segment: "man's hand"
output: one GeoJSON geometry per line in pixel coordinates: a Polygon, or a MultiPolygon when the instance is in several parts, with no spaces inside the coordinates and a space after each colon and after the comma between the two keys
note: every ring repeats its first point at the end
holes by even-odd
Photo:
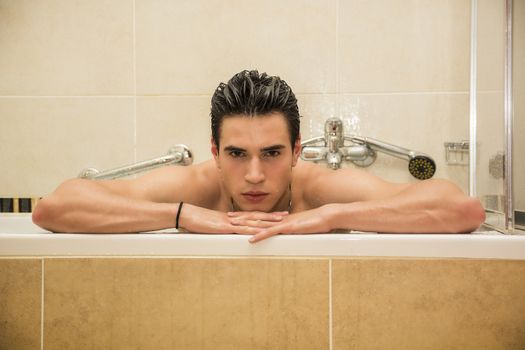
{"type": "Polygon", "coordinates": [[[271,227],[280,222],[289,214],[287,211],[279,212],[271,212],[269,213],[256,211],[250,212],[244,212],[228,212],[227,214],[230,219],[230,223],[234,225],[239,225],[248,226],[261,229],[271,227]]]}
{"type": "MultiPolygon", "coordinates": [[[[253,228],[259,228],[249,240],[252,244],[277,234],[300,234],[323,233],[329,232],[332,229],[329,221],[330,213],[333,212],[335,204],[330,204],[314,209],[306,211],[283,216],[281,220],[277,221],[263,220],[257,219],[258,216],[254,213],[235,213],[239,216],[229,221],[235,225],[241,225],[253,228]],[[241,218],[237,220],[234,219],[241,218]]],[[[274,215],[277,213],[258,213],[261,214],[274,215]]]]}
{"type": "Polygon", "coordinates": [[[289,213],[285,212],[268,213],[260,212],[236,212],[224,213],[208,209],[185,203],[181,211],[181,215],[179,221],[179,226],[190,232],[199,233],[231,234],[232,233],[253,235],[261,232],[261,230],[281,221],[281,219],[289,213]]]}

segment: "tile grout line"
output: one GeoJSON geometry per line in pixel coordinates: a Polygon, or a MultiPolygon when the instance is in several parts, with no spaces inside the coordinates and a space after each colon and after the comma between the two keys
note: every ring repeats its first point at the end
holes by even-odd
{"type": "Polygon", "coordinates": [[[22,99],[26,98],[33,99],[56,98],[131,98],[134,96],[132,95],[0,95],[0,98],[11,99],[9,98],[18,99],[22,99]]]}
{"type": "MultiPolygon", "coordinates": [[[[31,99],[54,98],[133,98],[137,96],[154,98],[171,97],[209,97],[212,95],[205,93],[168,93],[164,94],[145,94],[139,95],[135,94],[125,95],[0,95],[0,99],[22,99],[26,98],[31,99]]],[[[455,90],[451,91],[379,91],[371,92],[367,91],[335,92],[331,93],[321,92],[300,92],[294,93],[298,96],[322,96],[331,95],[335,96],[339,94],[344,95],[382,96],[395,95],[395,96],[404,95],[460,95],[469,94],[469,90],[455,90]]],[[[479,93],[501,93],[501,90],[487,90],[486,91],[482,91],[479,93]]]]}
{"type": "MultiPolygon", "coordinates": [[[[0,98],[8,99],[12,98],[16,99],[31,98],[29,99],[50,98],[132,98],[136,96],[132,94],[128,95],[113,95],[107,94],[109,95],[0,95],[0,98]]],[[[212,95],[203,93],[175,93],[171,94],[167,93],[168,94],[144,94],[139,96],[144,97],[208,97],[212,95]]],[[[324,95],[324,93],[312,93],[315,95],[324,95]]]]}
{"type": "Polygon", "coordinates": [[[333,329],[332,331],[333,326],[332,317],[333,319],[332,308],[332,259],[329,259],[329,349],[332,350],[333,348],[333,329]]]}
{"type": "Polygon", "coordinates": [[[41,264],[41,350],[45,349],[44,348],[44,275],[45,272],[44,267],[44,260],[42,257],[41,264]]]}
{"type": "Polygon", "coordinates": [[[133,114],[134,146],[133,151],[134,149],[134,162],[137,162],[137,85],[136,62],[136,2],[137,1],[133,0],[133,57],[133,82],[134,86],[133,103],[133,114]]]}
{"type": "Polygon", "coordinates": [[[340,76],[340,61],[339,54],[340,50],[339,43],[339,25],[340,27],[339,18],[339,0],[336,0],[335,5],[335,16],[336,14],[335,21],[335,54],[336,60],[335,64],[336,76],[335,75],[336,83],[336,100],[335,113],[334,117],[341,118],[340,109],[341,92],[340,85],[341,87],[340,76]]]}

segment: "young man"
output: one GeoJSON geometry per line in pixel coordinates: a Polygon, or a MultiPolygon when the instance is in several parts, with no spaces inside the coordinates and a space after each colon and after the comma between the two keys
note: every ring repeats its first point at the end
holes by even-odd
{"type": "Polygon", "coordinates": [[[484,211],[478,200],[464,195],[458,187],[446,180],[427,180],[412,184],[398,184],[387,182],[364,171],[348,168],[335,171],[324,166],[300,161],[299,115],[296,98],[289,86],[280,78],[252,71],[244,71],[235,75],[227,84],[221,83],[214,93],[211,111],[212,136],[211,145],[213,160],[186,167],[166,167],[152,171],[137,179],[100,181],[72,179],[61,184],[54,193],[40,201],[33,214],[33,221],[41,227],[57,232],[119,233],[148,231],[175,227],[176,223],[187,231],[197,233],[232,233],[252,235],[249,242],[256,242],[276,234],[325,233],[335,229],[347,229],[398,233],[456,233],[473,231],[484,221],[484,211]]]}

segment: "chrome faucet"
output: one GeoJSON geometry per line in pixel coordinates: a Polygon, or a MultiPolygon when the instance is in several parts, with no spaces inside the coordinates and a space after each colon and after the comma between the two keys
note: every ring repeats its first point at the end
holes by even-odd
{"type": "Polygon", "coordinates": [[[167,155],[152,159],[136,163],[105,171],[102,172],[94,168],[88,168],[83,170],[78,176],[79,178],[90,179],[113,179],[120,178],[149,170],[163,166],[170,165],[182,165],[184,166],[193,164],[193,155],[189,148],[185,145],[179,144],[169,149],[167,155]]]}
{"type": "Polygon", "coordinates": [[[377,151],[385,153],[398,158],[408,160],[409,164],[409,172],[416,178],[421,180],[431,178],[434,174],[436,170],[436,165],[431,157],[423,153],[410,150],[381,141],[366,137],[344,134],[342,120],[338,118],[330,118],[326,120],[324,130],[325,136],[317,137],[302,142],[302,146],[301,159],[309,161],[326,161],[329,167],[335,170],[340,168],[343,161],[350,161],[361,167],[366,167],[371,165],[376,159],[377,155],[377,151]],[[345,141],[351,143],[345,145],[345,141]]]}

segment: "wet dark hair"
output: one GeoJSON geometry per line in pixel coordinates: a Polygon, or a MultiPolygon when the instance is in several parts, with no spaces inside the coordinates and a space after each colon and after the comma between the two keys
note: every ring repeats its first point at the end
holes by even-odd
{"type": "Polygon", "coordinates": [[[245,70],[236,74],[226,83],[221,83],[215,91],[211,100],[211,121],[212,137],[218,148],[219,146],[220,130],[222,124],[223,118],[235,115],[244,115],[248,117],[252,117],[269,114],[273,112],[281,112],[285,117],[288,127],[292,149],[299,135],[300,125],[299,114],[296,97],[286,82],[277,76],[271,76],[265,73],[260,74],[257,70],[245,70]]]}

